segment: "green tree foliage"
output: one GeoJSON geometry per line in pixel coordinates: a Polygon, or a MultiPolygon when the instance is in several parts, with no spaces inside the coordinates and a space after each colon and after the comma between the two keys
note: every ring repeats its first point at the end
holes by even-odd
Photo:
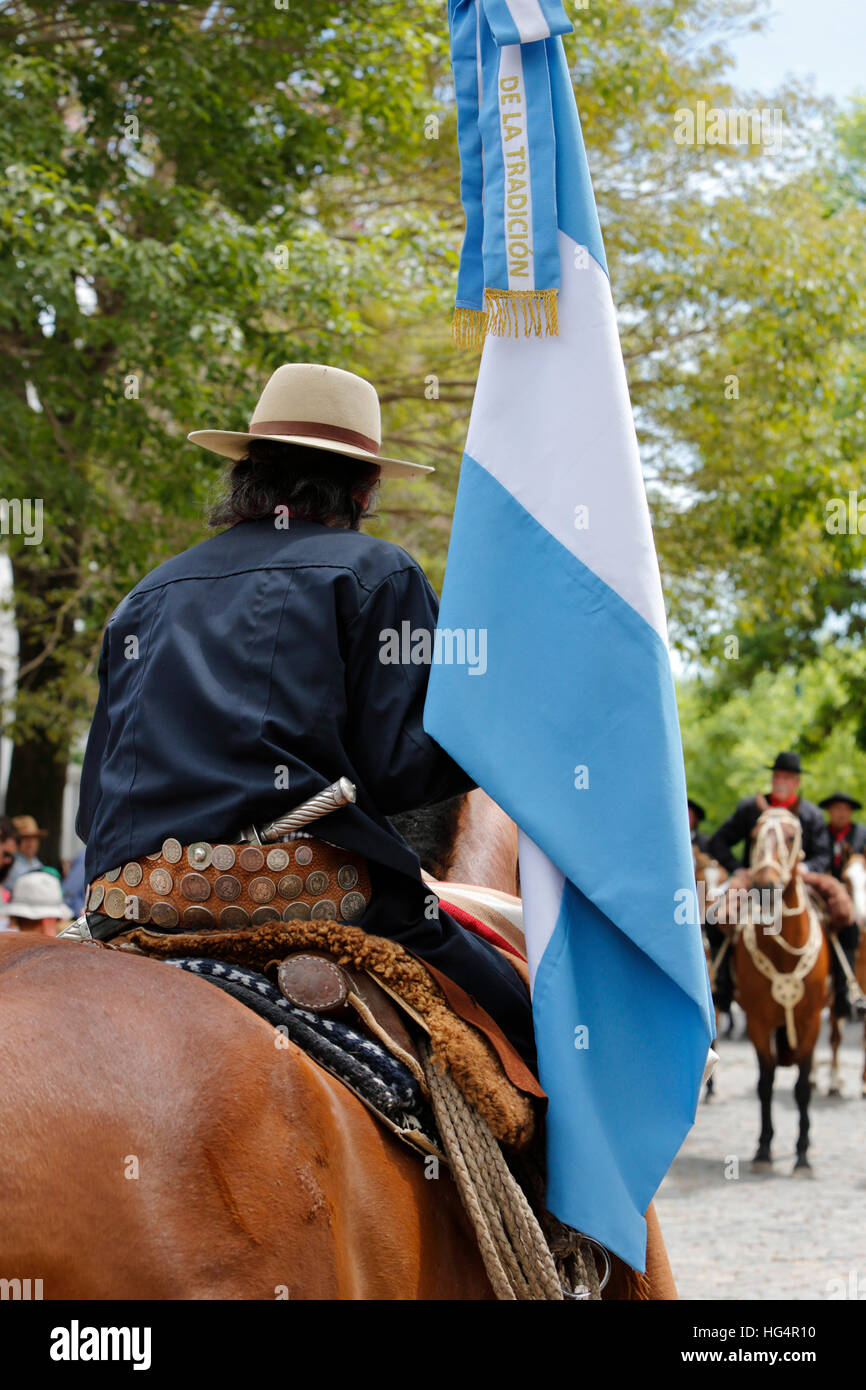
{"type": "MultiPolygon", "coordinates": [[[[452,349],[448,330],[462,224],[445,6],[442,0],[310,0],[255,4],[0,0],[0,356],[5,428],[0,450],[0,491],[45,499],[45,541],[36,548],[10,536],[21,666],[9,803],[56,826],[67,747],[90,713],[101,625],[122,594],[163,557],[203,537],[202,508],[221,471],[218,461],[184,441],[190,427],[242,427],[269,372],[283,360],[324,360],[365,373],[382,390],[386,451],[437,463],[432,481],[388,484],[375,528],[413,550],[438,585],[478,358],[452,349]]],[[[609,256],[674,631],[687,652],[712,658],[724,631],[741,636],[740,682],[790,656],[808,658],[828,612],[858,630],[860,540],[823,529],[823,500],[854,485],[862,451],[863,122],[856,109],[834,139],[833,114],[796,89],[751,100],[731,90],[724,41],[737,27],[755,25],[759,0],[615,0],[572,11],[576,32],[566,40],[609,256]],[[674,113],[701,100],[712,106],[782,105],[785,123],[783,149],[677,144],[674,113]],[[738,397],[724,395],[729,376],[738,377],[738,397]]]]}
{"type": "Polygon", "coordinates": [[[348,7],[308,0],[287,10],[268,6],[3,3],[0,7],[0,152],[7,179],[0,203],[0,335],[5,429],[0,462],[4,495],[44,498],[44,541],[40,547],[11,539],[21,666],[8,804],[33,810],[55,831],[68,745],[91,701],[101,625],[121,595],[156,562],[202,535],[200,512],[220,466],[184,439],[189,427],[243,424],[270,369],[293,358],[362,366],[370,334],[362,308],[404,293],[398,257],[372,236],[363,242],[342,232],[351,208],[344,202],[328,226],[320,219],[314,189],[324,183],[362,189],[374,167],[417,163],[430,91],[430,63],[444,60],[444,33],[419,29],[422,7],[358,0],[348,7]]]}
{"type": "Polygon", "coordinates": [[[702,830],[714,829],[731,811],[739,798],[770,789],[770,774],[767,768],[779,750],[800,751],[804,770],[801,787],[803,796],[816,801],[841,788],[866,802],[866,752],[857,743],[856,724],[845,707],[851,682],[866,680],[866,654],[850,645],[822,652],[820,658],[797,669],[790,665],[776,672],[761,671],[751,683],[722,700],[707,701],[699,681],[682,681],[678,694],[689,793],[708,811],[702,830]]]}

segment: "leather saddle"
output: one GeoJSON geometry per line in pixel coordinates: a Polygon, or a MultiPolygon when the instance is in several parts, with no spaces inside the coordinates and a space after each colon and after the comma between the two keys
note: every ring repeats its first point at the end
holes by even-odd
{"type": "Polygon", "coordinates": [[[541,1086],[495,1021],[455,982],[393,940],[368,934],[358,925],[330,920],[295,919],[265,923],[240,931],[214,930],[159,932],[148,926],[133,926],[114,937],[108,949],[128,950],[167,960],[176,957],[205,957],[264,974],[294,1007],[352,1021],[405,1066],[425,1096],[429,1092],[416,1039],[427,1038],[436,1066],[448,1072],[469,1103],[487,1123],[495,1140],[517,1152],[529,1145],[535,1131],[535,1103],[546,1098],[541,1086]]]}
{"type": "Polygon", "coordinates": [[[277,984],[284,997],[297,1007],[328,1017],[350,1018],[379,1042],[409,1070],[426,1094],[427,1089],[419,1052],[395,1004],[381,984],[366,972],[338,962],[325,952],[306,950],[285,956],[276,967],[277,984]]]}

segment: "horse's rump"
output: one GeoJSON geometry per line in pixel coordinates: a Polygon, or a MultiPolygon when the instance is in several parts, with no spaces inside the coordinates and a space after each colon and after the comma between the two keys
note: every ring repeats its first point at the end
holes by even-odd
{"type": "Polygon", "coordinates": [[[0,941],[0,1035],[7,1064],[0,1156],[0,1224],[9,1276],[38,1270],[46,1298],[183,1298],[490,1298],[492,1293],[457,1194],[443,1166],[438,1181],[427,1180],[423,1163],[374,1120],[359,1101],[291,1044],[275,1045],[274,1029],[211,985],[147,959],[30,936],[0,941]]]}
{"type": "MultiPolygon", "coordinates": [[[[434,1176],[422,1160],[376,1121],[355,1096],[246,1008],[208,983],[144,957],[35,936],[0,938],[0,1040],[7,1063],[0,1155],[0,1222],[8,1277],[39,1273],[47,1299],[321,1298],[326,1299],[490,1299],[493,1295],[475,1240],[446,1165],[434,1176]]],[[[615,1257],[605,1299],[677,1297],[658,1224],[649,1207],[647,1276],[637,1275],[615,1257]]]]}

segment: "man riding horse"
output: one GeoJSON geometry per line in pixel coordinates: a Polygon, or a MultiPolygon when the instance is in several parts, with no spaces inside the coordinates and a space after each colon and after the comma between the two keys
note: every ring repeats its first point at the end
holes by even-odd
{"type": "MultiPolygon", "coordinates": [[[[708,851],[732,876],[732,888],[748,888],[751,882],[750,865],[753,831],[762,813],[769,807],[782,807],[798,817],[801,826],[803,858],[796,867],[796,873],[828,903],[831,919],[836,917],[836,898],[842,899],[842,893],[836,894],[828,881],[832,866],[833,856],[830,832],[818,806],[800,795],[801,763],[797,752],[779,752],[770,768],[772,773],[771,792],[742,799],[733,813],[716,831],[709,841],[708,851]],[[744,846],[742,861],[738,864],[732,848],[742,842],[744,846]]],[[[845,972],[835,953],[830,951],[832,975],[837,1009],[850,1011],[845,972]]],[[[734,991],[730,969],[730,952],[722,960],[716,982],[718,999],[729,1001],[734,991]]],[[[724,938],[720,928],[707,927],[712,946],[715,951],[724,938]]]]}
{"type": "Polygon", "coordinates": [[[87,845],[88,927],[96,939],[107,940],[133,924],[241,927],[283,915],[341,918],[402,944],[466,990],[500,1025],[527,1063],[535,1063],[530,1001],[522,981],[495,949],[447,916],[421,877],[418,860],[387,817],[473,788],[471,779],[424,731],[422,718],[437,611],[436,596],[418,564],[399,546],[359,531],[381,477],[419,478],[429,467],[380,456],[380,406],[374,386],[352,373],[319,364],[285,364],[267,382],[247,431],[199,430],[190,440],[232,460],[228,489],[208,519],[220,533],[158,566],[127,595],[106,624],[99,668],[99,698],[84,761],[77,832],[87,845]],[[342,779],[354,785],[356,797],[328,813],[322,840],[307,836],[294,852],[301,875],[284,847],[242,846],[243,830],[281,816],[342,779]],[[203,871],[212,864],[221,871],[212,891],[203,871]],[[304,887],[320,901],[302,901],[304,887]]]}
{"type": "MultiPolygon", "coordinates": [[[[836,791],[817,804],[826,811],[832,846],[832,873],[841,883],[847,860],[854,854],[866,854],[866,826],[852,821],[852,812],[862,808],[862,803],[844,791],[836,791]]],[[[844,952],[853,974],[855,969],[859,935],[856,919],[837,931],[838,942],[844,952]]],[[[837,979],[844,977],[844,970],[834,951],[832,958],[833,979],[836,990],[836,1017],[842,1019],[850,1016],[850,1004],[846,979],[843,987],[836,988],[837,979]]]]}

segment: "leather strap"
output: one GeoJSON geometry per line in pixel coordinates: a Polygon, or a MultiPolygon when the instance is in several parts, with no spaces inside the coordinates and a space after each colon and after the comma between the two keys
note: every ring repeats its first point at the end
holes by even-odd
{"type": "Polygon", "coordinates": [[[310,835],[263,846],[199,842],[187,847],[172,839],[164,841],[161,852],[138,858],[97,877],[88,887],[86,914],[92,937],[106,941],[135,925],[148,925],[153,931],[247,929],[271,920],[313,916],[336,921],[359,921],[370,902],[372,888],[365,858],[310,835]]]}
{"type": "Polygon", "coordinates": [[[494,1020],[467,992],[437,969],[427,960],[417,957],[436,980],[452,1010],[461,1018],[475,1027],[485,1035],[497,1054],[510,1081],[520,1090],[541,1099],[548,1099],[546,1094],[517,1051],[494,1020]]]}
{"type": "Polygon", "coordinates": [[[377,440],[358,431],[334,425],[325,425],[314,421],[292,420],[270,420],[251,423],[249,429],[249,434],[274,434],[304,436],[329,440],[335,443],[349,444],[363,449],[378,456],[381,446],[377,440]]]}
{"type": "Polygon", "coordinates": [[[405,1025],[398,1009],[378,982],[369,973],[345,964],[343,968],[351,983],[349,1003],[372,1034],[411,1071],[426,1096],[428,1090],[419,1053],[405,1025]]]}

